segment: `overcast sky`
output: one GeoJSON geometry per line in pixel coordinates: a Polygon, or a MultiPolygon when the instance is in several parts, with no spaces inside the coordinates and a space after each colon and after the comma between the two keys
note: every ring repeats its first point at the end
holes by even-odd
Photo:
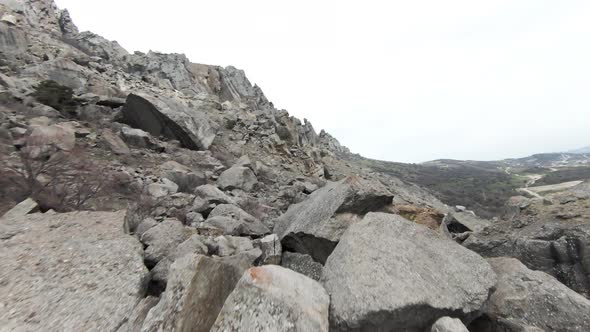
{"type": "Polygon", "coordinates": [[[353,151],[368,157],[392,161],[419,162],[441,158],[490,160],[524,156],[540,152],[562,151],[590,145],[590,1],[518,0],[477,1],[473,0],[332,1],[223,0],[198,1],[172,0],[55,0],[61,8],[68,8],[80,30],[89,30],[117,41],[128,50],[185,53],[192,62],[238,67],[245,70],[251,82],[259,85],[277,108],[287,109],[291,115],[310,120],[318,132],[325,129],[353,151]]]}

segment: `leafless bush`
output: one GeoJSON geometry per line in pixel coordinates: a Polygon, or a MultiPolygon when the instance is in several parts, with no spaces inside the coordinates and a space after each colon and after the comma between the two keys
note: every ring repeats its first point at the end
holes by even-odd
{"type": "Polygon", "coordinates": [[[60,150],[55,144],[39,142],[28,141],[26,145],[14,152],[12,158],[2,158],[0,165],[4,174],[10,174],[9,179],[28,196],[36,200],[43,210],[53,209],[60,212],[85,209],[89,207],[88,203],[102,194],[111,182],[109,173],[101,169],[90,160],[84,156],[83,151],[76,149],[69,151],[60,150]]]}

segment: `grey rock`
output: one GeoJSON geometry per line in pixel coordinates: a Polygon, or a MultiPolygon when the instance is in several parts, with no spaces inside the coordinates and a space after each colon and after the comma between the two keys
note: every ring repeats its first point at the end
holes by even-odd
{"type": "Polygon", "coordinates": [[[145,250],[145,262],[148,267],[152,267],[156,265],[156,263],[166,257],[170,257],[178,245],[188,239],[191,235],[190,229],[183,226],[181,222],[175,219],[166,219],[157,225],[151,228],[142,235],[140,239],[143,244],[147,246],[145,250]]]}
{"type": "Polygon", "coordinates": [[[129,155],[131,152],[129,148],[123,140],[109,129],[104,129],[101,133],[101,141],[102,145],[110,150],[114,153],[120,155],[129,155]]]}
{"type": "Polygon", "coordinates": [[[460,319],[448,317],[445,316],[438,319],[432,326],[430,331],[433,332],[469,332],[465,326],[460,319]]]}
{"type": "Polygon", "coordinates": [[[267,265],[260,267],[254,267],[246,271],[223,306],[213,326],[211,331],[266,331],[270,332],[293,331],[328,331],[329,327],[328,318],[329,296],[319,283],[313,280],[295,272],[276,265],[267,265]]]}
{"type": "Polygon", "coordinates": [[[150,311],[143,325],[142,332],[163,331],[188,331],[205,332],[209,331],[224,303],[243,273],[253,263],[248,256],[235,256],[230,259],[213,258],[192,254],[188,254],[178,259],[171,265],[169,281],[166,291],[162,294],[160,302],[150,311]]]}
{"type": "MultiPolygon", "coordinates": [[[[215,244],[217,248],[215,254],[221,257],[229,256],[237,254],[254,250],[254,247],[251,240],[249,238],[232,236],[219,236],[214,239],[215,244]]],[[[258,256],[262,253],[257,249],[260,253],[258,256]]]]}
{"type": "Polygon", "coordinates": [[[251,191],[258,182],[256,176],[252,170],[246,167],[234,166],[225,171],[220,174],[217,184],[220,188],[224,190],[241,189],[245,191],[251,191]]]}
{"type": "Polygon", "coordinates": [[[175,183],[179,186],[179,191],[184,192],[188,192],[192,193],[196,187],[206,184],[207,180],[204,174],[199,172],[194,172],[189,168],[178,163],[174,161],[169,161],[161,165],[162,172],[164,177],[170,180],[175,183]]]}
{"type": "Polygon", "coordinates": [[[494,272],[483,258],[427,228],[409,221],[397,215],[378,213],[368,213],[362,221],[354,224],[349,228],[326,263],[321,280],[331,297],[330,312],[331,326],[338,331],[378,330],[387,331],[428,328],[439,317],[449,315],[467,320],[472,319],[487,299],[490,290],[495,282],[494,272]]]}
{"type": "Polygon", "coordinates": [[[180,187],[175,183],[165,178],[161,178],[158,182],[149,184],[147,188],[148,193],[155,198],[159,198],[173,194],[177,192],[180,187]]]}
{"type": "Polygon", "coordinates": [[[238,235],[260,236],[261,235],[268,234],[270,231],[261,221],[247,213],[237,206],[230,204],[219,204],[210,213],[206,223],[213,225],[222,226],[221,228],[227,230],[227,234],[238,235]],[[228,218],[234,220],[226,220],[228,218]],[[228,226],[223,226],[225,224],[228,226]]]}
{"type": "Polygon", "coordinates": [[[30,198],[28,198],[18,204],[8,211],[2,216],[0,218],[5,218],[7,219],[19,217],[35,212],[39,209],[37,202],[30,198]]]}
{"type": "Polygon", "coordinates": [[[147,270],[143,263],[141,242],[123,232],[124,212],[74,212],[63,214],[31,214],[10,219],[3,219],[0,228],[13,227],[18,230],[9,238],[0,241],[0,258],[2,265],[0,272],[0,319],[4,331],[114,331],[125,322],[129,314],[144,295],[146,290],[147,270]]]}
{"type": "Polygon", "coordinates": [[[271,234],[262,238],[254,240],[253,243],[254,247],[259,248],[262,252],[259,264],[264,265],[270,264],[279,265],[281,264],[282,250],[280,240],[276,234],[271,234]]]}
{"type": "Polygon", "coordinates": [[[203,199],[210,204],[231,204],[234,202],[232,198],[227,195],[214,185],[205,185],[195,188],[195,195],[203,199]]]}
{"type": "Polygon", "coordinates": [[[341,236],[350,225],[358,221],[360,216],[370,211],[378,210],[391,203],[393,195],[379,183],[374,182],[354,177],[350,177],[338,182],[332,182],[311,194],[305,201],[291,206],[286,213],[276,220],[274,231],[281,239],[283,247],[287,250],[311,255],[316,261],[324,263],[338,242],[341,236]]]}
{"type": "Polygon", "coordinates": [[[493,320],[506,321],[511,324],[520,327],[534,327],[548,331],[590,331],[590,301],[562,284],[551,276],[543,272],[530,270],[515,258],[493,258],[488,260],[498,277],[498,281],[487,305],[484,309],[484,313],[493,320]]]}
{"type": "Polygon", "coordinates": [[[141,238],[142,235],[153,227],[158,225],[158,222],[152,218],[147,218],[140,222],[136,229],[134,233],[138,235],[141,238]]]}
{"type": "Polygon", "coordinates": [[[313,260],[313,258],[309,255],[291,252],[284,252],[282,256],[281,266],[302,274],[312,279],[319,281],[322,275],[323,265],[313,260]]]}
{"type": "Polygon", "coordinates": [[[529,268],[533,270],[542,271],[551,275],[570,288],[590,298],[590,268],[590,259],[587,253],[590,246],[590,224],[586,223],[578,224],[553,220],[545,222],[534,223],[522,228],[513,228],[506,222],[502,222],[491,228],[471,235],[461,244],[485,257],[511,257],[516,258],[529,268]]]}
{"type": "Polygon", "coordinates": [[[147,315],[152,308],[159,302],[159,298],[152,296],[148,296],[141,300],[133,310],[130,314],[127,320],[116,332],[140,332],[144,321],[147,315]]]}
{"type": "Polygon", "coordinates": [[[126,142],[131,145],[140,148],[146,148],[154,150],[160,152],[162,148],[151,135],[147,132],[140,129],[132,128],[124,126],[121,130],[121,135],[126,142]]]}
{"type": "Polygon", "coordinates": [[[208,248],[201,240],[201,235],[195,234],[188,239],[177,246],[172,252],[172,254],[168,255],[160,260],[152,270],[150,271],[152,283],[152,287],[159,289],[165,289],[168,281],[168,276],[170,267],[173,262],[182,257],[190,254],[203,255],[208,255],[208,248]]]}
{"type": "Polygon", "coordinates": [[[215,138],[218,126],[209,119],[205,112],[189,108],[178,101],[162,97],[156,98],[143,94],[130,94],[123,109],[123,114],[126,122],[133,127],[142,129],[148,132],[155,137],[163,136],[168,138],[177,140],[186,148],[198,150],[207,150],[215,138]]]}

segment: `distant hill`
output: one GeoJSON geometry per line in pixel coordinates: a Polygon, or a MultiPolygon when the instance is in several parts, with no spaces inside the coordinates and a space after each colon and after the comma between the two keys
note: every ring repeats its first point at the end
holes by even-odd
{"type": "Polygon", "coordinates": [[[581,148],[569,151],[568,152],[568,153],[579,154],[590,154],[590,146],[586,146],[586,147],[581,148]]]}

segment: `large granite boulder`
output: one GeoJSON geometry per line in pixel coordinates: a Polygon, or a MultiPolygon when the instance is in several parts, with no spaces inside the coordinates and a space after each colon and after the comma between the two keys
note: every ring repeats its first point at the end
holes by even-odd
{"type": "Polygon", "coordinates": [[[236,205],[228,204],[219,204],[210,213],[204,225],[209,226],[223,230],[225,234],[236,235],[259,236],[268,234],[270,231],[261,221],[244,211],[236,205]]]}
{"type": "Polygon", "coordinates": [[[446,316],[458,317],[468,321],[476,316],[488,297],[489,292],[495,282],[494,272],[483,258],[424,226],[413,223],[397,215],[381,213],[368,213],[362,221],[352,225],[343,236],[326,263],[321,280],[331,297],[330,324],[337,331],[394,331],[408,329],[424,329],[432,325],[439,317],[446,316]]]}
{"type": "Polygon", "coordinates": [[[514,331],[532,327],[547,331],[590,331],[590,300],[573,291],[551,276],[543,272],[530,270],[518,260],[513,258],[493,258],[488,260],[498,277],[498,281],[488,303],[485,307],[485,317],[473,325],[479,329],[496,330],[509,327],[514,331]]]}
{"type": "Polygon", "coordinates": [[[247,254],[221,258],[213,258],[192,254],[188,254],[176,260],[170,267],[170,274],[166,291],[162,294],[160,302],[147,314],[141,332],[170,331],[182,331],[205,332],[209,331],[225,301],[244,272],[253,262],[253,257],[247,254]]]}
{"type": "Polygon", "coordinates": [[[0,275],[0,329],[8,331],[114,331],[126,321],[129,315],[145,294],[147,285],[147,270],[143,263],[143,248],[137,239],[123,232],[124,212],[75,212],[64,214],[31,214],[13,218],[0,219],[0,259],[2,265],[0,275]]]}
{"type": "Polygon", "coordinates": [[[207,150],[215,138],[218,127],[215,123],[210,120],[206,112],[198,109],[190,108],[178,101],[161,97],[156,98],[142,93],[130,94],[122,111],[125,121],[133,127],[142,129],[157,137],[163,136],[169,139],[173,139],[177,140],[186,148],[197,150],[207,150]]]}
{"type": "Polygon", "coordinates": [[[590,223],[585,220],[581,222],[550,220],[549,221],[532,223],[523,227],[515,227],[510,221],[503,221],[470,236],[461,244],[485,257],[512,257],[519,260],[530,269],[542,271],[551,275],[570,288],[590,299],[590,257],[588,253],[590,249],[590,223]]]}
{"type": "Polygon", "coordinates": [[[333,182],[314,192],[303,202],[291,206],[285,214],[276,221],[274,231],[281,239],[283,247],[287,250],[311,255],[316,261],[324,263],[348,227],[361,219],[367,212],[379,210],[392,202],[393,196],[383,185],[377,182],[366,180],[356,177],[350,177],[338,182],[333,182]]]}
{"type": "Polygon", "coordinates": [[[213,326],[211,331],[266,331],[270,332],[293,331],[328,331],[329,326],[328,322],[329,296],[319,283],[313,280],[295,272],[276,265],[266,265],[266,266],[251,268],[245,272],[232,293],[227,299],[213,326]]]}
{"type": "Polygon", "coordinates": [[[221,189],[226,190],[240,189],[246,191],[251,191],[258,182],[257,177],[251,169],[246,167],[234,166],[222,172],[217,181],[217,184],[221,189]]]}

